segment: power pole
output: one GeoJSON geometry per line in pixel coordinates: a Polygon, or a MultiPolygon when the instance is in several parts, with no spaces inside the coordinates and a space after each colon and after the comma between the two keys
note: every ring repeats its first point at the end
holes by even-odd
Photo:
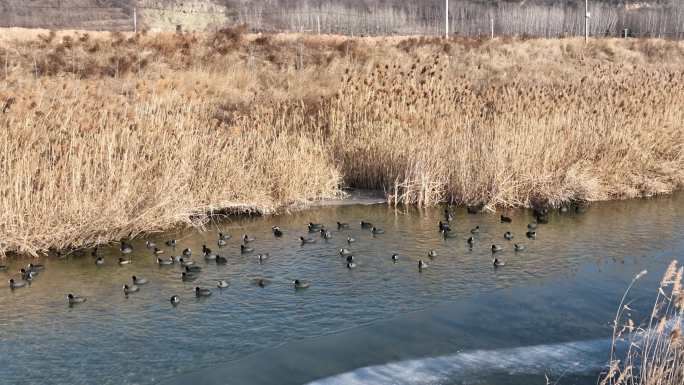
{"type": "Polygon", "coordinates": [[[445,14],[445,37],[448,38],[449,36],[449,0],[444,0],[446,1],[445,14]]]}
{"type": "Polygon", "coordinates": [[[494,37],[494,18],[492,17],[490,18],[491,30],[491,38],[493,41],[494,37]]]}
{"type": "Polygon", "coordinates": [[[585,0],[585,32],[585,44],[589,43],[588,42],[589,32],[589,22],[590,14],[588,8],[588,0],[585,0]]]}
{"type": "Polygon", "coordinates": [[[134,7],[133,12],[133,19],[134,29],[134,33],[137,33],[137,7],[134,7]]]}

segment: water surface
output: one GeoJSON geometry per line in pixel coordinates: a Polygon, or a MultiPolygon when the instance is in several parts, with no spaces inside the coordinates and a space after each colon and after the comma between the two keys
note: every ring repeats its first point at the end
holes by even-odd
{"type": "MultiPolygon", "coordinates": [[[[585,214],[554,214],[549,224],[539,226],[537,240],[525,239],[526,226],[531,220],[530,211],[511,211],[513,224],[500,223],[497,214],[468,215],[458,208],[452,225],[457,237],[444,241],[436,229],[444,208],[396,210],[384,205],[333,206],[266,218],[240,218],[210,224],[208,232],[184,231],[151,237],[161,245],[165,239],[178,238],[179,246],[174,250],[164,247],[166,256],[179,254],[184,247],[193,248],[195,261],[204,268],[197,282],[181,282],[179,266],[159,267],[142,240],[134,240],[133,265],[118,266],[119,248],[104,249],[105,265],[98,267],[90,255],[43,259],[46,268],[27,289],[0,289],[0,383],[107,384],[201,383],[252,384],[461,384],[465,383],[510,384],[545,383],[545,374],[564,384],[593,384],[606,358],[609,327],[618,299],[635,274],[646,268],[650,272],[635,290],[635,319],[644,316],[660,274],[672,258],[684,256],[684,193],[667,198],[594,204],[585,214]],[[347,245],[347,235],[357,239],[352,246],[358,267],[348,270],[336,250],[347,245]],[[137,293],[126,298],[120,289],[134,274],[151,280],[137,293]],[[322,222],[331,228],[334,238],[328,241],[305,231],[307,222],[322,222]],[[230,260],[226,266],[204,261],[199,253],[204,243],[230,260]],[[240,236],[246,233],[256,238],[254,254],[239,254],[240,236]],[[505,250],[497,255],[507,264],[495,270],[491,263],[491,243],[503,244],[505,250]],[[373,237],[357,224],[363,218],[386,230],[385,234],[373,237]],[[88,297],[87,303],[72,307],[66,305],[65,293],[70,292],[88,297]],[[213,296],[205,299],[194,299],[194,286],[213,288],[213,296]],[[472,250],[464,242],[476,224],[482,229],[472,250]],[[233,236],[226,247],[218,249],[216,241],[219,230],[233,236]],[[310,280],[310,289],[295,291],[291,284],[292,279],[310,280]],[[297,239],[300,235],[316,237],[317,243],[302,246],[297,239]],[[275,238],[270,231],[275,224],[286,230],[283,238],[275,238]],[[174,294],[181,296],[181,304],[173,308],[167,299],[174,294]],[[266,277],[272,283],[261,289],[252,280],[266,277]],[[230,281],[230,288],[219,290],[215,286],[218,279],[230,281]],[[336,230],[335,221],[350,222],[350,230],[336,230]],[[419,257],[431,265],[421,273],[416,267],[419,257]],[[254,255],[267,252],[272,256],[261,265],[254,255]],[[526,251],[514,253],[513,242],[526,244],[526,251]],[[512,242],[502,239],[508,229],[516,235],[512,242]],[[397,264],[390,260],[392,252],[401,255],[397,264]],[[429,249],[437,251],[436,259],[426,257],[429,249]]],[[[30,259],[10,259],[9,273],[0,273],[8,278],[30,259]]]]}

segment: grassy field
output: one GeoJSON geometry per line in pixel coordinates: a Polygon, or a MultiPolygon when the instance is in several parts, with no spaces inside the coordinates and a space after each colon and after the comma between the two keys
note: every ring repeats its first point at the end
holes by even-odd
{"type": "Polygon", "coordinates": [[[585,46],[581,40],[446,40],[434,38],[346,38],[338,36],[247,35],[238,28],[211,34],[124,34],[3,30],[0,51],[0,250],[36,254],[48,249],[74,247],[115,240],[132,233],[159,231],[180,224],[202,225],[211,213],[241,211],[273,212],[340,195],[340,187],[384,189],[390,202],[399,204],[484,203],[490,207],[557,206],[573,202],[630,198],[668,193],[684,183],[684,43],[661,40],[596,40],[585,46]]]}

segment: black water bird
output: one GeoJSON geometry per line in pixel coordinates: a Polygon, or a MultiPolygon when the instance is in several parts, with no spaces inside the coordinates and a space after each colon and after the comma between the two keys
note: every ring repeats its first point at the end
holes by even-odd
{"type": "Polygon", "coordinates": [[[398,262],[399,257],[398,254],[394,253],[396,254],[392,254],[391,258],[394,263],[398,262]]]}
{"type": "Polygon", "coordinates": [[[485,205],[481,203],[477,205],[468,205],[466,206],[466,210],[468,214],[477,214],[481,211],[484,206],[485,205]]]}
{"type": "Polygon", "coordinates": [[[185,271],[189,273],[197,273],[201,271],[202,269],[202,267],[194,265],[189,265],[191,266],[185,266],[185,271]]]}
{"type": "Polygon", "coordinates": [[[76,295],[70,293],[65,297],[67,297],[67,301],[69,305],[72,305],[86,302],[86,299],[87,298],[76,295]]]}
{"type": "Polygon", "coordinates": [[[210,289],[197,287],[195,289],[195,293],[196,297],[206,297],[211,296],[212,293],[210,289]]]}
{"type": "Polygon", "coordinates": [[[470,230],[470,233],[473,234],[478,234],[480,232],[480,228],[478,224],[476,227],[470,230]]]}
{"type": "Polygon", "coordinates": [[[500,217],[500,221],[503,223],[511,223],[512,221],[513,220],[509,217],[502,215],[500,217]]]}
{"type": "Polygon", "coordinates": [[[275,226],[271,228],[275,237],[281,237],[283,236],[283,232],[280,227],[276,226],[275,226]]]}
{"type": "Polygon", "coordinates": [[[175,248],[177,244],[177,241],[175,240],[176,239],[166,240],[165,244],[169,247],[175,248]]]}
{"type": "Polygon", "coordinates": [[[23,281],[15,281],[15,280],[11,278],[8,282],[9,284],[9,288],[12,290],[25,287],[27,284],[27,282],[23,281]]]}
{"type": "Polygon", "coordinates": [[[536,239],[536,231],[527,231],[526,234],[527,238],[534,239],[536,239]]]}
{"type": "Polygon", "coordinates": [[[215,260],[217,264],[226,264],[228,261],[226,257],[220,255],[216,255],[216,259],[215,260]]]}
{"type": "Polygon", "coordinates": [[[444,231],[442,230],[451,231],[451,229],[449,223],[444,223],[446,222],[439,221],[438,224],[439,231],[444,231]]]}
{"type": "Polygon", "coordinates": [[[429,266],[428,264],[421,259],[422,260],[418,260],[418,270],[421,271],[429,266]]]}
{"type": "Polygon", "coordinates": [[[192,250],[189,248],[187,248],[182,251],[182,255],[186,257],[190,257],[192,254],[192,250]]]}
{"type": "Polygon", "coordinates": [[[493,254],[494,253],[502,251],[504,249],[501,246],[494,244],[491,246],[491,250],[493,254]]]}
{"type": "Polygon", "coordinates": [[[373,224],[369,222],[361,221],[360,224],[361,228],[368,229],[373,227],[373,224]]]}
{"type": "Polygon", "coordinates": [[[174,306],[178,305],[180,302],[180,297],[176,295],[173,295],[170,299],[170,303],[174,306]]]}
{"type": "Polygon", "coordinates": [[[512,240],[514,236],[513,235],[510,231],[508,231],[504,233],[504,239],[508,240],[512,240]]]}
{"type": "Polygon", "coordinates": [[[337,221],[337,225],[338,229],[344,229],[349,228],[349,224],[348,223],[338,222],[337,221]]]}
{"type": "Polygon", "coordinates": [[[133,249],[133,247],[129,244],[125,242],[122,242],[120,246],[120,249],[121,253],[126,254],[132,253],[133,249]]]}
{"type": "Polygon", "coordinates": [[[385,232],[385,230],[379,228],[373,227],[371,229],[371,233],[375,235],[382,234],[386,233],[385,232]]]}
{"type": "Polygon", "coordinates": [[[310,238],[306,238],[302,236],[300,238],[301,243],[304,244],[309,244],[314,243],[317,241],[314,239],[310,238]]]}

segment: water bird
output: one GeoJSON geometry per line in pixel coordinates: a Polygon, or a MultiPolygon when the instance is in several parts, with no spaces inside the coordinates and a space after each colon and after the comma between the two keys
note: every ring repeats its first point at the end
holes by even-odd
{"type": "Polygon", "coordinates": [[[500,261],[496,258],[494,258],[493,261],[493,266],[495,267],[504,266],[505,264],[504,262],[500,261]]]}
{"type": "Polygon", "coordinates": [[[444,211],[445,221],[448,222],[452,221],[454,217],[453,216],[452,212],[449,209],[445,209],[444,211]]]}
{"type": "Polygon", "coordinates": [[[181,274],[181,280],[184,281],[191,281],[196,279],[197,277],[197,275],[193,273],[183,272],[181,274]]]}
{"type": "Polygon", "coordinates": [[[380,234],[384,234],[385,232],[384,230],[376,227],[372,227],[371,229],[371,233],[374,235],[380,234]]]}
{"type": "Polygon", "coordinates": [[[242,237],[242,240],[244,244],[255,241],[255,238],[253,237],[251,237],[246,234],[242,237]]]}
{"type": "Polygon", "coordinates": [[[177,240],[173,239],[169,240],[168,240],[165,242],[166,246],[170,247],[175,248],[177,244],[177,240]]]}
{"type": "Polygon", "coordinates": [[[126,284],[124,284],[123,287],[123,291],[125,295],[126,295],[137,292],[139,291],[139,287],[135,285],[132,285],[130,286],[126,284]]]}
{"type": "Polygon", "coordinates": [[[133,249],[133,247],[129,244],[125,242],[122,242],[120,248],[121,253],[125,254],[129,254],[132,253],[133,249]]]}
{"type": "Polygon", "coordinates": [[[271,228],[275,237],[281,237],[283,236],[283,232],[280,227],[276,226],[275,226],[271,228]]]}
{"type": "Polygon", "coordinates": [[[156,247],[154,247],[153,253],[158,255],[159,254],[163,254],[165,251],[156,247]]]}
{"type": "Polygon", "coordinates": [[[249,247],[245,245],[240,245],[240,250],[242,254],[249,253],[254,251],[254,249],[249,247]]]}
{"type": "Polygon", "coordinates": [[[372,228],[373,226],[373,224],[369,222],[361,221],[360,224],[361,228],[367,229],[368,228],[372,228]]]}
{"type": "Polygon", "coordinates": [[[508,231],[504,233],[504,238],[507,240],[512,240],[513,238],[512,232],[508,231]]]}
{"type": "Polygon", "coordinates": [[[176,295],[172,295],[170,299],[170,303],[175,306],[179,304],[180,302],[180,297],[176,295]]]}
{"type": "Polygon", "coordinates": [[[430,250],[427,255],[429,258],[433,258],[437,256],[437,254],[435,250],[430,250]]]}
{"type": "Polygon", "coordinates": [[[69,293],[66,297],[69,305],[72,305],[86,302],[86,298],[69,293]]]}
{"type": "Polygon", "coordinates": [[[317,223],[313,223],[311,222],[307,225],[309,229],[311,229],[318,230],[323,227],[323,224],[317,223]]]}
{"type": "Polygon", "coordinates": [[[230,239],[232,237],[228,234],[224,234],[226,233],[219,232],[218,235],[218,239],[224,241],[226,241],[230,239]]]}
{"type": "Polygon", "coordinates": [[[341,248],[339,251],[339,255],[342,256],[347,256],[352,254],[351,250],[350,250],[346,248],[341,248]]]}
{"type": "Polygon", "coordinates": [[[9,288],[12,290],[25,287],[27,284],[27,282],[21,281],[15,281],[15,280],[11,278],[8,282],[9,284],[9,288]]]}
{"type": "Polygon", "coordinates": [[[527,226],[528,230],[536,230],[538,225],[536,224],[538,223],[529,223],[527,226]]]}
{"type": "Polygon", "coordinates": [[[468,245],[470,245],[472,247],[474,244],[474,237],[470,236],[467,240],[468,245]]]}
{"type": "Polygon", "coordinates": [[[310,238],[306,238],[302,236],[300,238],[301,243],[304,244],[309,244],[314,243],[317,241],[314,239],[310,238]]]}
{"type": "Polygon", "coordinates": [[[98,265],[104,265],[105,261],[103,257],[97,257],[95,261],[95,264],[98,265]]]}
{"type": "Polygon", "coordinates": [[[480,228],[478,224],[477,226],[470,230],[470,233],[473,234],[478,234],[480,232],[480,228]]]}
{"type": "Polygon", "coordinates": [[[298,280],[299,279],[295,279],[293,282],[293,285],[295,289],[305,289],[309,287],[311,285],[307,282],[298,280]]]}
{"type": "Polygon", "coordinates": [[[347,255],[346,257],[346,261],[349,262],[353,262],[354,260],[354,256],[350,254],[351,255],[347,255]]]}
{"type": "Polygon", "coordinates": [[[347,262],[346,266],[348,269],[352,269],[356,267],[356,264],[353,262],[347,262]]]}
{"type": "Polygon", "coordinates": [[[186,257],[190,257],[192,254],[192,250],[189,248],[187,248],[182,251],[182,255],[186,257]]]}
{"type": "Polygon", "coordinates": [[[125,265],[133,263],[131,259],[127,259],[120,257],[118,260],[118,264],[121,265],[125,265]]]}
{"type": "Polygon", "coordinates": [[[527,238],[534,239],[536,239],[536,231],[527,231],[526,234],[527,238]]]}
{"type": "Polygon", "coordinates": [[[217,264],[226,264],[228,261],[226,257],[220,255],[216,255],[216,259],[215,260],[217,264]]]}
{"type": "Polygon", "coordinates": [[[338,222],[337,223],[338,230],[341,229],[345,229],[349,228],[349,224],[348,223],[338,222]]]}
{"type": "Polygon", "coordinates": [[[500,217],[500,221],[503,223],[511,223],[512,221],[513,220],[509,217],[502,215],[500,217]]]}
{"type": "Polygon", "coordinates": [[[189,265],[191,266],[185,266],[185,271],[189,273],[196,273],[201,271],[202,269],[202,267],[194,265],[189,265]]]}
{"type": "Polygon", "coordinates": [[[396,263],[397,262],[399,258],[398,254],[394,253],[396,254],[392,254],[391,258],[394,263],[396,263]]]}
{"type": "Polygon", "coordinates": [[[205,259],[206,260],[215,260],[216,258],[216,254],[212,253],[211,249],[206,247],[207,246],[203,245],[203,256],[205,259]]]}
{"type": "Polygon", "coordinates": [[[140,277],[138,277],[134,275],[133,277],[132,275],[132,281],[134,285],[143,285],[148,283],[148,280],[144,278],[140,277]]]}
{"type": "Polygon", "coordinates": [[[262,288],[263,288],[270,283],[270,281],[264,278],[257,278],[253,280],[254,284],[262,288]]]}
{"type": "Polygon", "coordinates": [[[265,262],[271,256],[267,253],[263,254],[259,254],[258,253],[257,258],[260,264],[265,262]]]}
{"type": "Polygon", "coordinates": [[[440,221],[438,223],[438,227],[440,232],[445,230],[447,231],[451,231],[450,225],[447,223],[440,221]]]}
{"type": "Polygon", "coordinates": [[[212,293],[210,289],[197,287],[195,289],[195,293],[196,297],[207,297],[211,295],[212,293]]]}
{"type": "Polygon", "coordinates": [[[331,239],[333,237],[331,232],[327,230],[323,229],[321,229],[321,236],[325,239],[331,239]]]}
{"type": "Polygon", "coordinates": [[[27,266],[27,270],[35,272],[41,271],[45,269],[44,265],[40,264],[36,264],[30,263],[27,266]]]}
{"type": "Polygon", "coordinates": [[[165,259],[159,258],[157,258],[157,261],[158,265],[166,266],[175,264],[174,263],[174,258],[170,257],[165,259]]]}
{"type": "Polygon", "coordinates": [[[30,281],[38,274],[32,271],[21,268],[20,271],[21,278],[25,281],[30,281]]]}
{"type": "Polygon", "coordinates": [[[421,259],[418,262],[418,267],[419,271],[421,271],[429,266],[428,264],[421,259]]]}
{"type": "Polygon", "coordinates": [[[227,244],[226,240],[222,239],[219,238],[217,241],[217,246],[222,247],[227,245],[227,244]]]}
{"type": "Polygon", "coordinates": [[[525,248],[525,246],[521,244],[516,244],[518,243],[514,244],[514,248],[516,252],[519,251],[523,251],[525,248]]]}
{"type": "Polygon", "coordinates": [[[182,258],[180,258],[179,261],[180,265],[184,267],[186,267],[194,265],[194,261],[188,259],[182,258]]]}
{"type": "Polygon", "coordinates": [[[147,240],[149,241],[146,241],[146,247],[149,249],[157,248],[155,247],[157,246],[155,242],[151,241],[147,240]]]}
{"type": "Polygon", "coordinates": [[[347,239],[347,243],[350,244],[355,242],[356,241],[355,238],[354,238],[350,236],[348,236],[347,239]]]}
{"type": "Polygon", "coordinates": [[[502,251],[504,249],[501,246],[494,244],[491,246],[491,250],[493,254],[494,253],[502,251]]]}
{"type": "Polygon", "coordinates": [[[224,280],[220,280],[218,281],[217,282],[217,287],[221,289],[229,287],[229,284],[224,280]]]}

